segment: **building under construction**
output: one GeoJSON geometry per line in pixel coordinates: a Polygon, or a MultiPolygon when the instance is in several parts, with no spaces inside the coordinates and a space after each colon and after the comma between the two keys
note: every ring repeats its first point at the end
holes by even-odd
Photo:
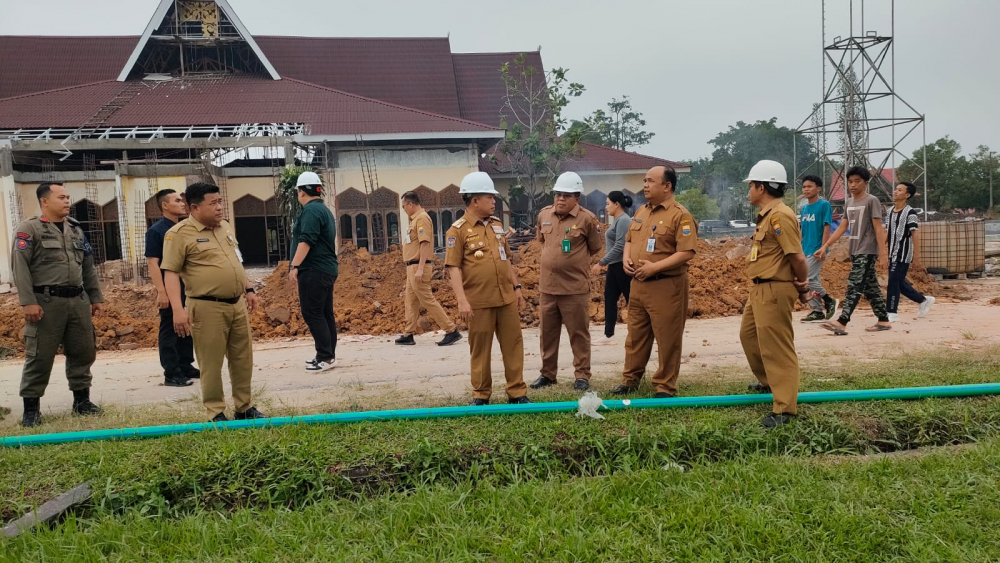
{"type": "MultiPolygon", "coordinates": [[[[145,277],[143,243],[147,227],[161,216],[152,196],[161,188],[182,191],[191,181],[206,180],[219,184],[247,263],[266,265],[288,257],[286,230],[275,195],[283,167],[300,163],[320,172],[331,193],[328,202],[338,218],[339,240],[379,253],[398,243],[407,221],[398,196],[415,189],[435,222],[435,246],[442,246],[443,233],[464,209],[457,186],[467,173],[482,169],[492,172],[501,195],[509,193],[512,177],[493,168],[481,155],[503,139],[502,113],[506,91],[499,70],[518,53],[452,54],[448,38],[359,39],[251,36],[226,0],[162,0],[141,36],[77,37],[0,36],[0,201],[0,246],[8,253],[15,224],[39,212],[34,190],[44,180],[64,183],[74,200],[73,215],[83,223],[100,261],[122,260],[121,279],[141,281],[145,277]]],[[[666,163],[685,173],[688,167],[661,159],[584,143],[581,154],[565,165],[586,177],[588,207],[603,210],[604,193],[617,189],[639,191],[645,170],[666,163]]],[[[513,211],[506,203],[497,207],[508,223],[519,214],[515,199],[513,211]]],[[[529,64],[543,71],[540,51],[525,53],[529,64]]],[[[6,255],[0,273],[4,281],[11,279],[6,255]]]]}

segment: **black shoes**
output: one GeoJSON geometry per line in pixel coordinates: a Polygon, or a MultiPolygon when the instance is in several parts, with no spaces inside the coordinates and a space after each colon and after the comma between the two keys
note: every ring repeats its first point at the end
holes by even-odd
{"type": "Polygon", "coordinates": [[[576,379],[574,383],[574,387],[573,387],[575,391],[587,391],[589,388],[589,381],[585,379],[576,379]]]}
{"type": "Polygon", "coordinates": [[[234,416],[234,420],[240,420],[263,419],[268,417],[262,413],[254,407],[250,407],[250,408],[243,412],[236,412],[234,416]]]}
{"type": "Polygon", "coordinates": [[[656,392],[654,396],[654,398],[659,399],[664,399],[675,398],[676,395],[666,392],[656,392]]]}
{"type": "Polygon", "coordinates": [[[757,393],[766,394],[771,393],[771,387],[762,385],[758,382],[748,385],[748,390],[752,392],[757,393]]]}
{"type": "Polygon", "coordinates": [[[167,376],[164,381],[164,385],[170,387],[184,387],[189,386],[193,384],[193,380],[185,376],[167,376]]]}
{"type": "MultiPolygon", "coordinates": [[[[457,328],[451,332],[447,333],[442,340],[437,343],[438,346],[448,346],[453,344],[459,341],[462,337],[460,333],[457,328]]],[[[410,337],[412,342],[412,335],[411,337],[410,337]]],[[[399,342],[397,339],[397,345],[399,342]]]]}
{"type": "Polygon", "coordinates": [[[40,408],[40,398],[23,398],[24,410],[22,420],[22,426],[27,428],[39,426],[42,422],[40,408]]]}
{"type": "Polygon", "coordinates": [[[411,346],[416,344],[413,335],[404,335],[399,337],[395,341],[395,345],[404,345],[411,346]]]}
{"type": "Polygon", "coordinates": [[[221,413],[221,412],[212,418],[210,422],[214,423],[225,422],[229,420],[224,413],[221,413]]]}
{"type": "Polygon", "coordinates": [[[532,401],[526,396],[521,397],[513,398],[509,398],[508,401],[509,404],[528,404],[532,401]]]}
{"type": "Polygon", "coordinates": [[[548,378],[544,376],[539,376],[531,385],[530,383],[530,388],[535,389],[556,385],[557,382],[548,378]]]}
{"type": "Polygon", "coordinates": [[[791,423],[793,415],[773,413],[773,411],[763,419],[760,425],[765,428],[773,428],[791,423]]]}
{"type": "Polygon", "coordinates": [[[489,404],[489,399],[474,398],[470,404],[470,406],[488,406],[489,404]]]}
{"type": "Polygon", "coordinates": [[[200,379],[200,370],[196,368],[191,367],[190,369],[184,370],[182,372],[183,377],[190,379],[200,379]]]}
{"type": "Polygon", "coordinates": [[[84,390],[76,391],[73,392],[74,396],[72,407],[72,413],[83,416],[99,415],[103,413],[102,409],[89,400],[89,389],[84,390]]]}
{"type": "Polygon", "coordinates": [[[634,393],[636,390],[636,388],[625,385],[619,385],[613,389],[610,393],[613,395],[626,395],[634,393]]]}

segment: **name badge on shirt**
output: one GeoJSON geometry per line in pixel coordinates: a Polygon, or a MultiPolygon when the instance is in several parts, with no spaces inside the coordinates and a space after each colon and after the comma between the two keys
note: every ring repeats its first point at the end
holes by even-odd
{"type": "Polygon", "coordinates": [[[240,251],[237,246],[237,249],[236,247],[235,252],[237,256],[240,263],[242,264],[244,260],[240,251]]]}
{"type": "Polygon", "coordinates": [[[751,249],[750,254],[750,262],[754,262],[758,260],[759,247],[757,243],[754,243],[751,249]]]}
{"type": "Polygon", "coordinates": [[[207,238],[203,238],[201,239],[197,239],[196,243],[197,242],[201,243],[202,242],[208,242],[211,240],[207,238]]]}
{"type": "Polygon", "coordinates": [[[507,256],[505,250],[505,249],[502,245],[500,246],[499,247],[499,252],[501,260],[505,261],[507,260],[507,256]]]}
{"type": "Polygon", "coordinates": [[[406,244],[410,244],[411,242],[411,238],[409,233],[407,233],[405,237],[405,242],[406,244]]]}
{"type": "Polygon", "coordinates": [[[646,252],[650,253],[654,252],[655,246],[655,238],[651,237],[647,240],[646,252]]]}
{"type": "Polygon", "coordinates": [[[492,228],[495,234],[502,235],[504,231],[502,227],[498,225],[493,225],[492,228]]]}

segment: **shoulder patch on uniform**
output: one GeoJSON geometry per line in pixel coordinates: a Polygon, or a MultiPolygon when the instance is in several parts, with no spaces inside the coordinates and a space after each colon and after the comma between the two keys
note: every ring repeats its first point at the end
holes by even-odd
{"type": "Polygon", "coordinates": [[[447,247],[450,248],[454,247],[456,243],[456,237],[448,237],[447,240],[447,247]]]}
{"type": "Polygon", "coordinates": [[[467,222],[465,218],[463,217],[454,222],[452,226],[456,228],[461,228],[467,222]]]}
{"type": "Polygon", "coordinates": [[[16,244],[16,248],[19,250],[27,250],[30,245],[29,240],[22,238],[18,238],[16,244]]]}
{"type": "Polygon", "coordinates": [[[682,234],[683,236],[687,236],[691,235],[691,228],[690,224],[683,224],[682,227],[682,234]]]}

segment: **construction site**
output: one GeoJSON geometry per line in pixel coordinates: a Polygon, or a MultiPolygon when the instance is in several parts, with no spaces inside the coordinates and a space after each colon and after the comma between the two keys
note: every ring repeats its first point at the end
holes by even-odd
{"type": "MultiPolygon", "coordinates": [[[[763,434],[755,423],[771,398],[743,394],[753,380],[740,339],[742,316],[755,281],[746,276],[756,215],[708,219],[691,260],[679,403],[654,399],[647,380],[634,400],[602,400],[622,380],[629,307],[620,299],[615,337],[592,351],[591,400],[571,392],[574,357],[564,330],[560,346],[558,386],[530,391],[532,408],[468,409],[469,347],[434,347],[443,332],[422,310],[413,348],[393,345],[405,326],[407,271],[400,251],[410,223],[400,196],[414,190],[432,221],[432,294],[466,335],[444,260],[448,229],[466,210],[458,185],[472,171],[489,173],[525,303],[520,311],[526,382],[540,370],[540,243],[535,238],[535,215],[553,196],[526,190],[514,157],[504,149],[515,124],[526,124],[504,70],[524,63],[551,77],[541,51],[453,52],[452,36],[343,38],[252,34],[237,13],[244,3],[224,0],[149,0],[156,7],[145,28],[112,35],[0,36],[0,390],[0,517],[6,525],[0,560],[402,560],[741,560],[745,559],[848,560],[990,560],[1000,549],[990,518],[962,504],[969,495],[1000,502],[992,483],[1000,448],[1000,331],[1000,224],[994,210],[933,209],[934,155],[928,157],[927,116],[896,83],[896,11],[910,10],[890,0],[819,0],[822,85],[801,107],[807,117],[790,130],[787,204],[800,210],[803,177],[820,177],[838,225],[848,204],[847,169],[856,165],[871,171],[870,191],[889,210],[894,187],[903,180],[916,184],[921,246],[908,279],[916,291],[936,299],[931,315],[904,299],[891,331],[865,334],[875,315],[863,300],[844,338],[799,321],[810,309],[799,302],[793,314],[801,377],[801,413],[790,429],[763,434]],[[163,216],[155,194],[199,182],[217,185],[258,302],[251,314],[254,400],[274,421],[206,426],[199,387],[167,387],[157,350],[161,319],[145,253],[147,230],[163,216]],[[93,319],[97,349],[92,396],[106,411],[104,417],[71,416],[61,348],[44,399],[45,427],[19,427],[26,318],[12,273],[16,226],[41,213],[35,190],[43,181],[62,184],[91,246],[106,308],[93,319]],[[314,347],[290,273],[295,176],[308,169],[324,181],[323,202],[336,219],[337,275],[333,296],[338,339],[336,369],[319,375],[302,370],[314,347]],[[708,538],[687,544],[648,532],[662,522],[676,539],[693,532],[708,538]],[[913,506],[946,507],[958,515],[921,516],[913,506]],[[814,500],[826,523],[811,522],[801,508],[814,500]],[[316,530],[313,521],[344,522],[336,531],[316,530]],[[902,514],[906,527],[884,521],[882,513],[902,514]],[[923,479],[931,489],[916,493],[911,479],[923,479]],[[782,515],[765,526],[755,513],[782,515]],[[770,541],[747,540],[738,527],[770,541]],[[463,539],[471,529],[490,541],[463,539]],[[946,475],[971,475],[962,485],[946,475]],[[648,501],[650,516],[634,509],[648,501]]],[[[581,203],[607,230],[606,196],[616,189],[644,205],[643,180],[650,167],[668,166],[686,182],[704,163],[606,146],[585,137],[558,166],[583,178],[581,203]]],[[[822,286],[838,300],[846,294],[852,259],[847,236],[832,247],[822,269],[822,286]]],[[[588,312],[594,341],[605,331],[605,276],[593,275],[588,312]]],[[[494,397],[503,397],[502,354],[492,346],[494,397]]],[[[889,273],[881,265],[876,273],[884,294],[889,273]]],[[[744,195],[740,181],[722,188],[744,195]]]]}

